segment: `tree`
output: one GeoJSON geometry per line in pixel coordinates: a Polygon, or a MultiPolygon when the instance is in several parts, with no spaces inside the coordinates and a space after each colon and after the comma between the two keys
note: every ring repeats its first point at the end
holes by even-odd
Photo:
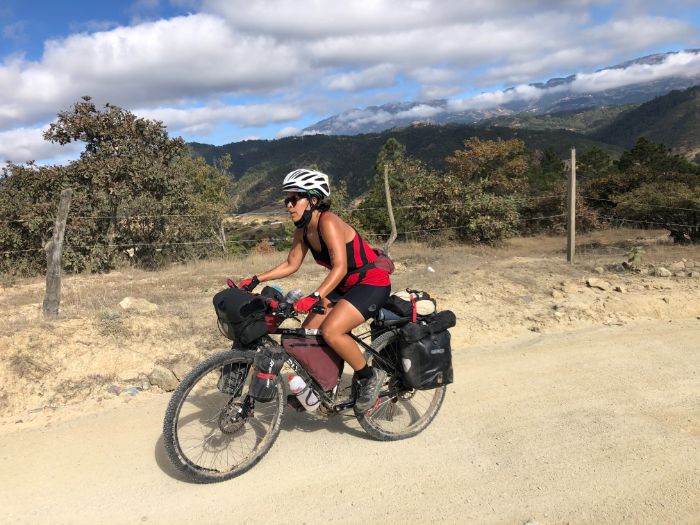
{"type": "Polygon", "coordinates": [[[637,221],[643,226],[654,228],[663,227],[667,228],[675,242],[700,242],[698,210],[700,205],[696,197],[700,191],[700,168],[683,158],[673,154],[663,145],[654,143],[642,136],[631,150],[624,152],[617,164],[618,171],[612,169],[606,174],[590,180],[584,186],[584,192],[592,198],[591,202],[602,215],[637,221]]]}
{"type": "Polygon", "coordinates": [[[465,184],[481,181],[485,191],[500,195],[508,195],[526,191],[528,182],[527,175],[530,164],[530,160],[523,141],[518,139],[504,140],[484,140],[475,137],[464,140],[464,150],[456,150],[452,156],[447,158],[448,172],[465,184]]]}
{"type": "MultiPolygon", "coordinates": [[[[18,215],[17,203],[26,203],[25,209],[49,222],[47,226],[24,223],[10,235],[0,226],[0,239],[4,245],[35,247],[49,238],[51,221],[61,188],[71,187],[74,191],[67,229],[63,262],[65,271],[107,271],[121,259],[151,269],[169,261],[202,256],[210,252],[223,215],[230,206],[229,179],[224,173],[224,163],[219,170],[191,158],[181,138],[170,139],[162,123],[137,117],[128,111],[110,104],[99,110],[89,97],[84,97],[69,110],[60,112],[57,119],[44,134],[45,139],[61,144],[84,142],[86,146],[79,159],[64,167],[46,167],[7,165],[0,181],[0,214],[18,215]]],[[[28,273],[43,271],[46,262],[23,260],[3,260],[3,268],[28,273]]]]}

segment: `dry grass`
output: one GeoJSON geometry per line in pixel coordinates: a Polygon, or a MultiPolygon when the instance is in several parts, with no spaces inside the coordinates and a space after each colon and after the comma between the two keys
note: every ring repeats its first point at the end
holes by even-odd
{"type": "MultiPolygon", "coordinates": [[[[218,333],[211,297],[225,286],[226,277],[240,279],[279,265],[286,253],[257,253],[244,258],[222,258],[175,265],[155,273],[126,268],[104,275],[64,276],[60,319],[48,322],[41,319],[40,310],[44,287],[44,278],[20,279],[0,289],[0,305],[5,315],[0,331],[0,411],[6,415],[89,399],[96,400],[111,396],[105,387],[111,383],[121,387],[133,386],[152,370],[155,362],[171,367],[180,362],[191,365],[231,344],[218,333]],[[146,314],[121,309],[118,303],[129,295],[157,304],[157,311],[146,314]]],[[[697,301],[700,280],[675,278],[659,281],[633,274],[602,276],[636,291],[623,297],[591,291],[583,284],[595,267],[624,260],[631,246],[645,246],[641,263],[658,264],[686,259],[700,264],[700,246],[670,246],[663,231],[611,230],[577,237],[581,249],[574,266],[565,263],[565,238],[542,236],[509,240],[500,247],[464,246],[430,247],[415,243],[400,243],[391,248],[398,270],[392,277],[393,290],[411,287],[428,290],[437,298],[439,307],[453,309],[460,320],[452,343],[462,346],[507,338],[530,330],[565,329],[578,323],[610,322],[642,315],[657,318],[685,315],[697,301]],[[574,283],[580,291],[554,301],[553,290],[559,290],[563,282],[574,283]]],[[[298,273],[276,283],[286,290],[297,288],[310,292],[328,273],[309,257],[298,273]]]]}

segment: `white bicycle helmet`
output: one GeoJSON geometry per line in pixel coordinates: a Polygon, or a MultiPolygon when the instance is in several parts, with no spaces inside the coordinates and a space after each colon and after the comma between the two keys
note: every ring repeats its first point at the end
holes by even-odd
{"type": "Polygon", "coordinates": [[[288,173],[285,177],[283,183],[283,191],[307,193],[311,195],[315,194],[319,197],[328,197],[330,194],[329,179],[326,174],[313,170],[302,168],[288,173]]]}

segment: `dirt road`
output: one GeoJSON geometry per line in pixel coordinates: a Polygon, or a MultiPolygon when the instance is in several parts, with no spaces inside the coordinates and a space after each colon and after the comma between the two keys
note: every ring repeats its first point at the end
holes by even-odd
{"type": "Polygon", "coordinates": [[[456,381],[450,388],[444,407],[431,427],[415,438],[393,444],[369,441],[352,418],[327,422],[288,412],[279,438],[267,457],[247,475],[219,485],[197,486],[177,479],[163,454],[160,430],[167,395],[143,394],[108,410],[39,429],[26,429],[0,436],[0,505],[3,523],[215,523],[268,522],[298,523],[343,522],[384,523],[390,521],[484,523],[700,523],[700,320],[592,327],[566,334],[538,335],[504,344],[475,347],[455,352],[456,381]]]}

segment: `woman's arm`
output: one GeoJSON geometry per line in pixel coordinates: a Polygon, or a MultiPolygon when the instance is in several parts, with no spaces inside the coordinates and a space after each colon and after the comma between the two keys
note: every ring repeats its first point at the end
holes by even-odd
{"type": "Polygon", "coordinates": [[[303,241],[301,230],[297,229],[295,232],[291,249],[286,260],[274,268],[258,275],[258,280],[261,282],[283,278],[294,273],[299,269],[308,250],[308,248],[303,241]]]}
{"type": "Polygon", "coordinates": [[[319,226],[321,234],[328,248],[332,267],[330,271],[320,286],[315,290],[319,292],[321,297],[325,297],[334,289],[335,289],[347,273],[347,257],[341,219],[334,216],[326,217],[319,226]]]}

